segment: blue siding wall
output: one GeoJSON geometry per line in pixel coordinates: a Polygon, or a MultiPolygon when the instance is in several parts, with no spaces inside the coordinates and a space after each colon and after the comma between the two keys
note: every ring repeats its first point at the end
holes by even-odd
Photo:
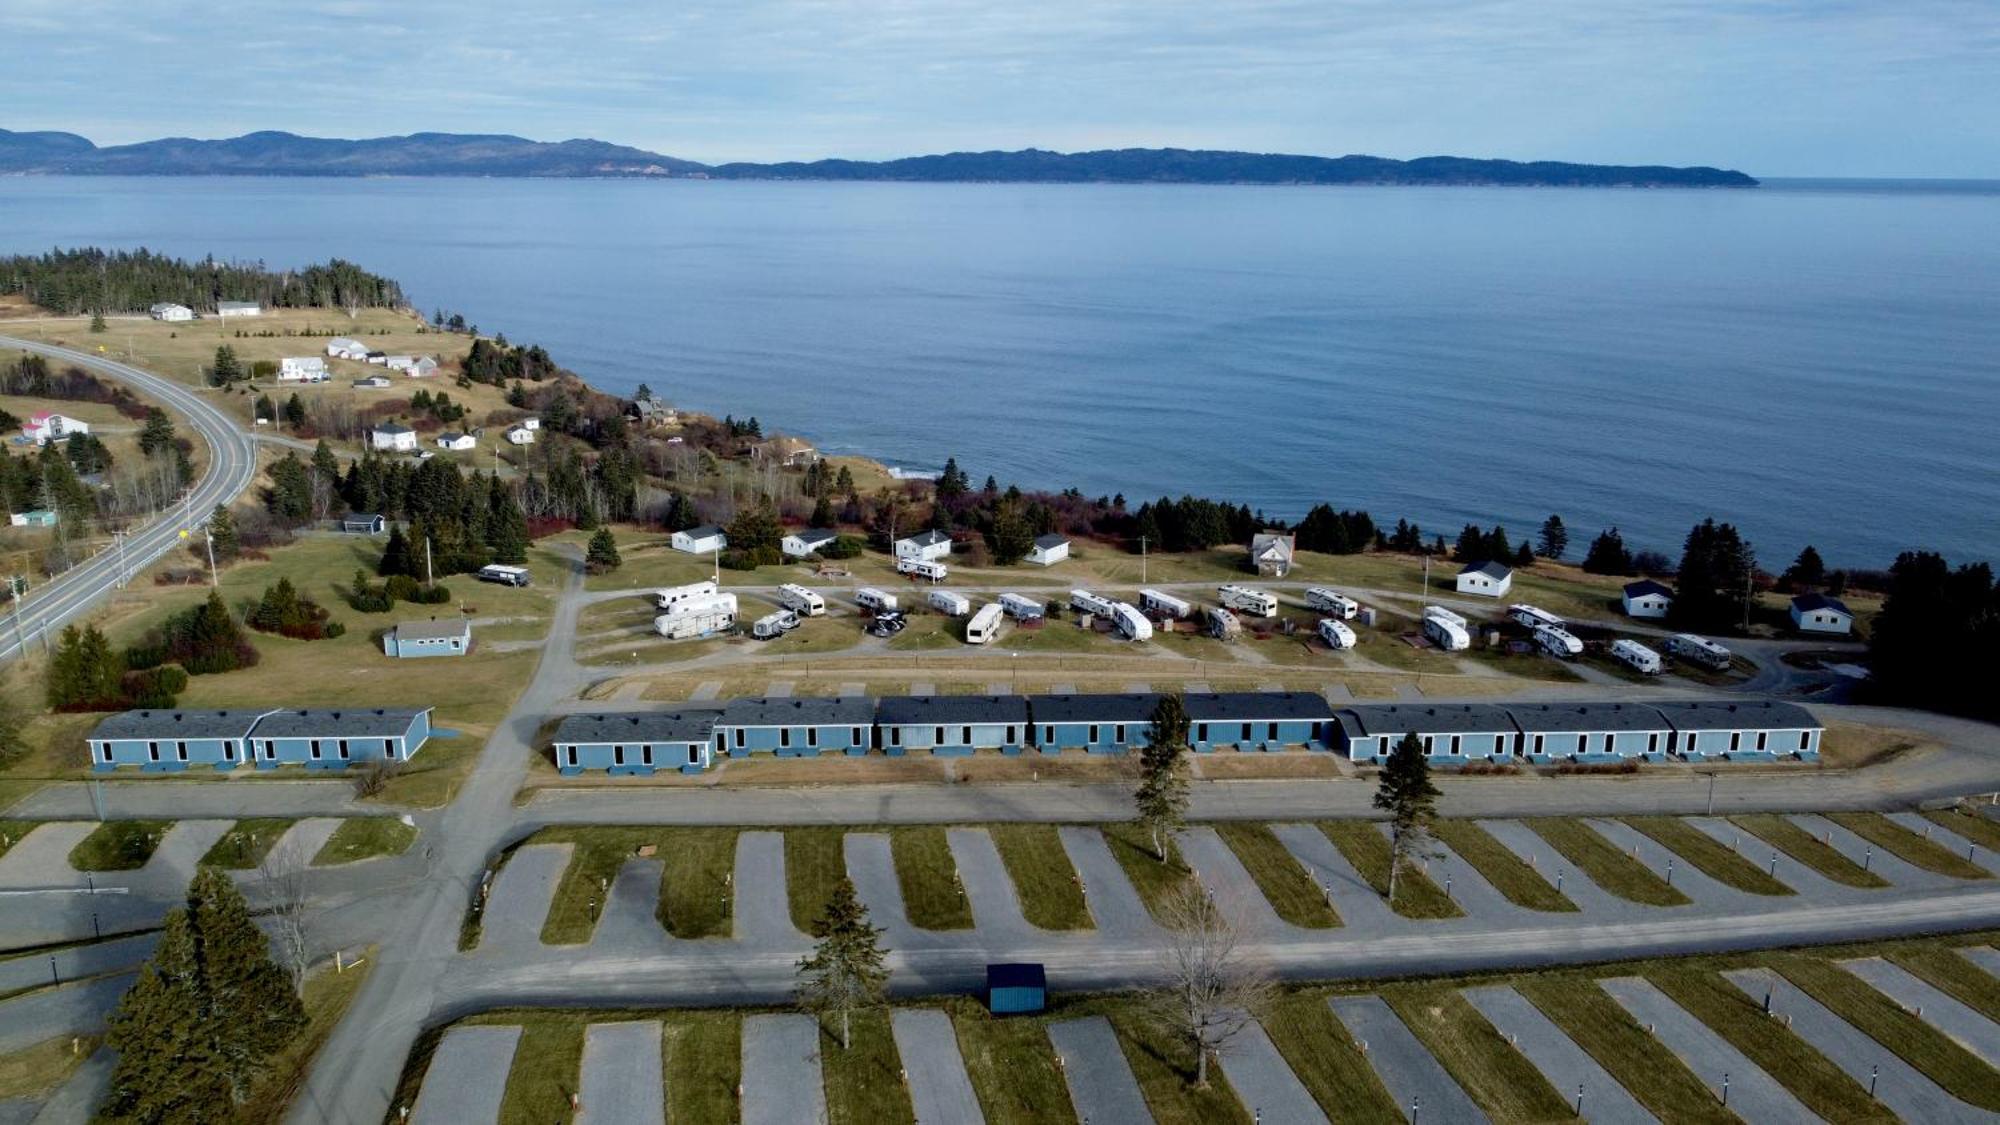
{"type": "Polygon", "coordinates": [[[1195,722],[1190,726],[1190,746],[1198,752],[1209,752],[1220,746],[1233,746],[1240,751],[1276,750],[1298,745],[1314,748],[1324,748],[1319,741],[1320,723],[1310,720],[1195,722]]]}
{"type": "Polygon", "coordinates": [[[210,739],[165,739],[149,744],[149,740],[119,739],[115,740],[91,740],[89,745],[93,769],[102,772],[125,766],[136,766],[145,771],[168,772],[197,768],[232,769],[241,764],[240,740],[210,739]],[[232,747],[240,759],[234,761],[225,756],[225,750],[232,747]],[[149,746],[157,745],[157,761],[149,746]],[[181,746],[185,746],[185,759],[181,755],[181,746]],[[111,757],[106,761],[107,747],[111,757]]]}
{"type": "Polygon", "coordinates": [[[899,756],[908,751],[921,750],[944,756],[968,756],[978,749],[998,749],[1005,753],[1018,754],[1022,749],[1026,735],[1026,724],[947,724],[942,726],[943,739],[938,738],[940,728],[938,724],[911,724],[881,727],[881,746],[889,756],[899,756]]]}
{"type": "Polygon", "coordinates": [[[1122,753],[1144,747],[1149,741],[1150,718],[1120,723],[1113,722],[1037,724],[1034,730],[1035,743],[1042,753],[1054,755],[1065,749],[1080,749],[1093,754],[1122,753]]]}
{"type": "Polygon", "coordinates": [[[571,777],[587,770],[603,770],[612,775],[650,775],[661,770],[678,770],[684,773],[700,773],[710,763],[709,745],[705,742],[605,743],[556,744],[555,749],[559,772],[571,777]],[[622,744],[624,764],[618,764],[618,748],[622,744]],[[650,765],[646,753],[649,748],[651,752],[650,765]]]}
{"type": "Polygon", "coordinates": [[[781,757],[807,757],[827,753],[863,754],[867,751],[872,735],[872,725],[864,723],[857,727],[848,725],[828,726],[797,725],[781,727],[739,727],[718,725],[716,730],[731,757],[745,757],[757,752],[769,752],[781,757]]]}

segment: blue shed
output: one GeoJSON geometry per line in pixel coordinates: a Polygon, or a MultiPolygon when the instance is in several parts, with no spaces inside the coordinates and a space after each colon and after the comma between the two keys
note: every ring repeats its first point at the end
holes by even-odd
{"type": "Polygon", "coordinates": [[[713,730],[714,748],[733,757],[744,757],[757,752],[770,752],[783,757],[806,757],[828,752],[862,755],[870,748],[875,717],[875,702],[868,697],[816,698],[781,698],[747,697],[732,700],[725,706],[713,730]]]}
{"type": "Polygon", "coordinates": [[[470,620],[458,619],[398,623],[383,635],[384,654],[401,658],[463,655],[470,651],[472,640],[470,620]]]}
{"type": "Polygon", "coordinates": [[[563,719],[552,738],[557,769],[570,777],[590,769],[606,770],[611,775],[649,775],[662,769],[692,774],[702,772],[710,763],[711,738],[719,714],[714,711],[673,711],[570,715],[563,719]]]}
{"type": "Polygon", "coordinates": [[[1516,754],[1519,727],[1507,708],[1490,704],[1376,704],[1342,707],[1329,727],[1336,749],[1355,762],[1382,762],[1404,736],[1413,732],[1425,743],[1427,759],[1439,764],[1477,760],[1504,760],[1516,754]]]}
{"type": "Polygon", "coordinates": [[[1040,1013],[1046,1006],[1046,976],[1044,966],[1039,963],[990,963],[987,968],[987,1002],[990,1012],[997,1015],[1040,1013]]]}
{"type": "Polygon", "coordinates": [[[299,764],[315,769],[339,769],[354,763],[382,760],[403,761],[413,757],[430,736],[431,709],[376,708],[370,709],[286,710],[271,712],[256,722],[250,737],[258,769],[299,764]]]}
{"type": "Polygon", "coordinates": [[[145,771],[175,771],[198,767],[230,770],[247,760],[246,743],[258,713],[239,710],[131,710],[104,719],[86,739],[94,771],[109,771],[122,766],[136,766],[145,771]]]}
{"type": "Polygon", "coordinates": [[[909,750],[927,750],[936,755],[955,756],[970,755],[978,749],[997,749],[1008,754],[1019,754],[1028,737],[1028,701],[1020,695],[981,695],[977,696],[902,696],[880,699],[876,713],[881,748],[891,756],[899,756],[909,750]]]}
{"type": "Polygon", "coordinates": [[[1030,698],[1036,747],[1045,755],[1054,755],[1067,748],[1080,748],[1092,754],[1121,753],[1147,745],[1152,716],[1162,696],[1157,693],[1112,693],[1038,695],[1030,698]]]}
{"type": "Polygon", "coordinates": [[[1322,695],[1300,692],[1190,693],[1183,698],[1190,723],[1189,744],[1197,752],[1207,752],[1223,745],[1232,745],[1239,751],[1269,751],[1291,746],[1326,749],[1327,732],[1333,718],[1332,709],[1322,695]]]}

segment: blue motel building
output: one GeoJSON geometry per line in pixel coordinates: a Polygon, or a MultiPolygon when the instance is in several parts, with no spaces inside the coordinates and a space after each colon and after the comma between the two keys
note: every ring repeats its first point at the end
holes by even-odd
{"type": "Polygon", "coordinates": [[[1089,754],[1114,754],[1142,748],[1147,744],[1153,714],[1162,696],[1158,693],[1042,694],[1033,697],[1034,741],[1040,753],[1053,756],[1065,750],[1080,749],[1089,754]]]}
{"type": "Polygon", "coordinates": [[[1303,692],[1188,693],[1183,700],[1189,723],[1189,746],[1197,752],[1209,752],[1221,746],[1230,746],[1239,751],[1274,751],[1296,746],[1311,749],[1328,749],[1333,712],[1323,695],[1303,692]]]}
{"type": "Polygon", "coordinates": [[[226,770],[248,765],[263,769],[300,764],[310,769],[336,769],[376,761],[407,761],[421,749],[431,734],[431,708],[364,708],[272,711],[147,709],[123,712],[104,719],[86,739],[93,769],[102,773],[128,766],[155,773],[202,768],[226,770]]]}
{"type": "Polygon", "coordinates": [[[789,698],[750,697],[732,700],[724,707],[712,731],[715,751],[739,758],[766,752],[782,757],[809,757],[827,753],[865,755],[873,743],[875,700],[865,697],[817,698],[789,698]]]}
{"type": "Polygon", "coordinates": [[[968,756],[979,750],[997,750],[1007,754],[1019,754],[1030,739],[1028,701],[1021,695],[929,696],[886,697],[878,700],[875,717],[880,747],[889,756],[900,756],[914,749],[942,756],[968,756]]]}
{"type": "Polygon", "coordinates": [[[712,760],[712,739],[719,712],[710,710],[569,715],[561,721],[552,739],[557,770],[568,777],[590,770],[603,770],[612,775],[648,775],[667,770],[691,774],[703,772],[712,760]]]}

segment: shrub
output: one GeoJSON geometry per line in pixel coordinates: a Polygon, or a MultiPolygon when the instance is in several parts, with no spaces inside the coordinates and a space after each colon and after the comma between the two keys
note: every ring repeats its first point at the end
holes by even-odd
{"type": "Polygon", "coordinates": [[[400,771],[401,763],[379,760],[368,763],[355,778],[355,790],[358,797],[367,798],[378,796],[385,788],[389,781],[395,778],[400,771]]]}
{"type": "Polygon", "coordinates": [[[843,534],[820,548],[819,554],[822,558],[841,560],[859,557],[865,549],[865,541],[860,537],[843,534]]]}
{"type": "Polygon", "coordinates": [[[178,693],[186,689],[189,677],[181,667],[169,664],[143,671],[128,672],[123,681],[123,689],[126,705],[132,708],[171,708],[176,705],[178,693]]]}

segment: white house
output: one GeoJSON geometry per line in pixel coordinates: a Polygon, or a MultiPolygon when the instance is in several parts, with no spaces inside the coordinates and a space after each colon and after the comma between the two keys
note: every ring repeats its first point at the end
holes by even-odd
{"type": "Polygon", "coordinates": [[[1672,604],[1673,594],[1671,589],[1653,580],[1644,579],[1624,585],[1622,595],[1623,612],[1631,618],[1657,619],[1666,617],[1672,604]]]}
{"type": "Polygon", "coordinates": [[[73,434],[88,433],[90,428],[85,422],[54,412],[43,411],[34,413],[20,426],[25,439],[37,445],[45,445],[52,441],[62,440],[73,434]]]}
{"type": "Polygon", "coordinates": [[[697,555],[719,552],[727,546],[727,536],[721,528],[709,525],[673,532],[670,545],[676,550],[697,555]]]}
{"type": "Polygon", "coordinates": [[[278,381],[294,383],[301,382],[315,383],[327,381],[328,373],[325,358],[317,356],[307,357],[285,357],[281,359],[278,375],[278,381]]]}
{"type": "Polygon", "coordinates": [[[531,416],[520,420],[518,425],[523,428],[530,431],[538,431],[541,427],[541,423],[539,417],[531,416]]]}
{"type": "Polygon", "coordinates": [[[428,356],[392,355],[387,357],[385,365],[392,370],[401,372],[409,377],[426,377],[434,375],[439,365],[436,360],[428,356]]]}
{"type": "Polygon", "coordinates": [[[1294,559],[1295,549],[1295,539],[1292,534],[1279,532],[1264,532],[1254,535],[1250,545],[1249,554],[1251,568],[1260,575],[1283,577],[1288,573],[1294,559]]]}
{"type": "Polygon", "coordinates": [[[258,302],[220,301],[217,306],[217,314],[219,318],[260,316],[262,312],[261,306],[258,302]]]}
{"type": "Polygon", "coordinates": [[[1459,593],[1498,598],[1506,595],[1511,587],[1511,569],[1500,563],[1491,561],[1467,565],[1457,574],[1456,589],[1459,593]]]}
{"type": "Polygon", "coordinates": [[[1804,632],[1843,635],[1850,633],[1853,625],[1853,613],[1838,599],[1816,593],[1795,596],[1790,602],[1790,615],[1794,628],[1804,632]]]}
{"type": "Polygon", "coordinates": [[[453,451],[468,451],[476,448],[476,441],[471,435],[453,431],[447,431],[439,434],[434,443],[441,449],[453,451]]]}
{"type": "Polygon", "coordinates": [[[535,441],[536,435],[535,429],[524,425],[515,425],[507,430],[505,434],[506,440],[512,444],[519,446],[523,446],[531,444],[535,441]]]}
{"type": "Polygon", "coordinates": [[[836,539],[838,534],[831,529],[815,528],[799,530],[786,535],[781,542],[781,550],[786,557],[803,559],[814,554],[820,549],[836,539]]]}
{"type": "Polygon", "coordinates": [[[359,361],[365,361],[370,350],[364,343],[351,338],[337,337],[330,340],[326,346],[326,353],[328,357],[359,361]]]}
{"type": "Polygon", "coordinates": [[[193,310],[185,305],[163,302],[152,305],[149,311],[152,319],[169,322],[180,322],[191,321],[194,316],[193,310]]]}
{"type": "Polygon", "coordinates": [[[952,540],[948,534],[935,530],[928,530],[918,534],[897,540],[895,544],[895,554],[898,559],[909,559],[923,561],[935,561],[949,557],[952,551],[952,540]]]}
{"type": "Polygon", "coordinates": [[[390,422],[376,426],[370,432],[370,448],[378,450],[408,452],[417,450],[418,438],[416,432],[410,428],[397,423],[390,422]]]}
{"type": "Polygon", "coordinates": [[[1037,537],[1032,548],[1027,557],[1027,561],[1038,565],[1049,566],[1069,558],[1070,542],[1067,537],[1057,534],[1050,534],[1037,537]]]}
{"type": "Polygon", "coordinates": [[[382,376],[370,376],[354,381],[353,386],[358,389],[385,389],[392,385],[390,380],[382,376]]]}

